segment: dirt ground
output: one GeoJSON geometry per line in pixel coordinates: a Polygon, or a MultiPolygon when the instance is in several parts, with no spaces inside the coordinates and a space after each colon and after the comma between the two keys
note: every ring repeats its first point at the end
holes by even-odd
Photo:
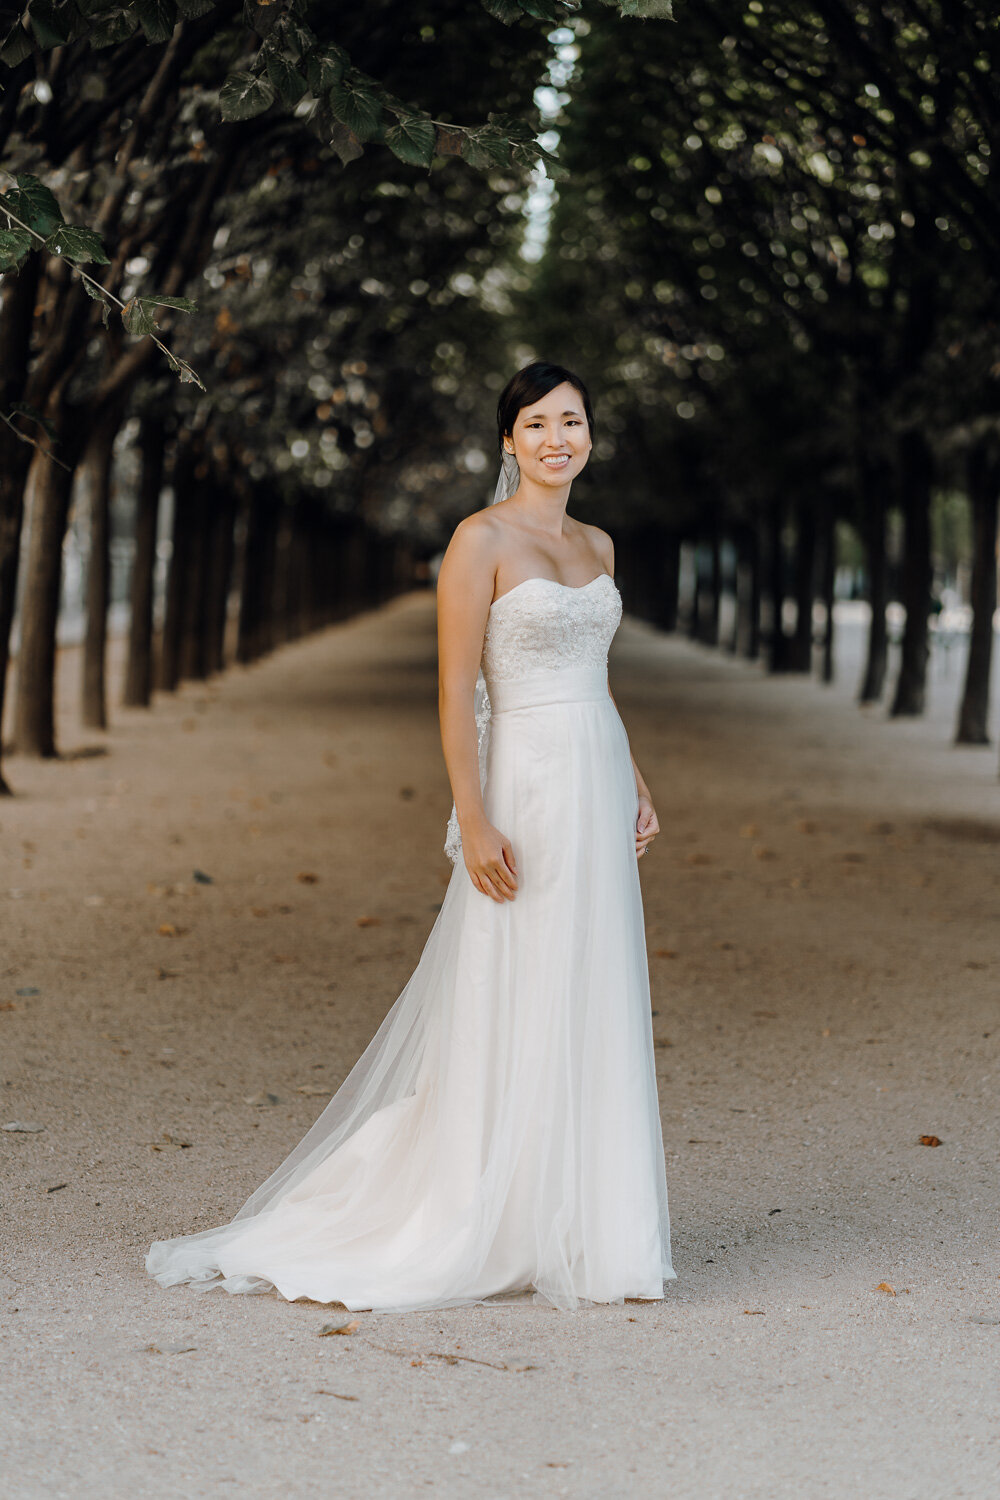
{"type": "MultiPolygon", "coordinates": [[[[76,651],[61,655],[62,762],[8,761],[17,796],[0,805],[0,1105],[3,1207],[0,1282],[0,1492],[5,1497],[378,1497],[663,1496],[675,1500],[954,1500],[997,1495],[1000,1454],[997,1060],[1000,1043],[1000,797],[995,750],[953,750],[944,716],[899,724],[851,704],[852,685],[765,678],[758,668],[626,621],[614,646],[612,684],[664,831],[642,865],[676,1270],[663,1302],[558,1312],[530,1304],[402,1315],[358,1314],[355,1334],[320,1337],[331,1308],[157,1287],[142,1267],[150,1240],[224,1223],[302,1134],[355,1060],[416,963],[450,870],[441,849],[449,800],[436,723],[433,598],[415,594],[142,712],[116,709],[107,747],[75,729],[76,651]]],[[[935,688],[935,704],[954,698],[954,674],[935,688]]]]}

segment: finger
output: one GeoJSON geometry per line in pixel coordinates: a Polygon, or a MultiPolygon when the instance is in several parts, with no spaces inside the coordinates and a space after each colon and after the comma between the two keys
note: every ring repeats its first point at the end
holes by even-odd
{"type": "Polygon", "coordinates": [[[499,866],[489,871],[490,878],[497,889],[501,891],[505,899],[512,899],[516,888],[516,883],[504,867],[499,866]]]}
{"type": "Polygon", "coordinates": [[[516,877],[517,873],[516,861],[512,847],[509,843],[505,842],[503,846],[504,857],[507,864],[510,869],[516,877]]]}

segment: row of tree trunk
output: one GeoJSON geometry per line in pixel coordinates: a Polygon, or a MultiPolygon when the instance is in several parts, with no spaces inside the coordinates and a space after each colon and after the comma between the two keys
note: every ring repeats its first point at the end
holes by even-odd
{"type": "MultiPolygon", "coordinates": [[[[764,662],[769,672],[813,672],[827,684],[834,676],[833,604],[836,569],[836,514],[833,504],[821,496],[788,508],[775,502],[756,520],[733,524],[719,507],[705,506],[701,528],[694,534],[651,523],[635,529],[618,543],[617,562],[629,610],[665,630],[681,630],[694,640],[764,662]],[[680,580],[683,543],[695,547],[694,577],[686,608],[682,608],[680,580]],[[722,604],[727,593],[735,602],[730,631],[721,639],[722,604]],[[817,638],[812,621],[816,600],[823,604],[823,627],[817,638]],[[794,603],[794,627],[788,631],[785,623],[786,599],[794,603]],[[736,560],[726,573],[725,554],[736,560]]],[[[862,540],[865,545],[871,614],[865,664],[857,698],[864,704],[882,699],[888,662],[886,611],[889,600],[886,530],[892,498],[904,522],[898,594],[906,612],[899,666],[889,710],[891,716],[918,716],[925,710],[933,574],[931,524],[933,461],[923,434],[914,429],[901,438],[895,472],[876,465],[860,475],[862,540]]],[[[997,606],[999,459],[985,443],[968,450],[966,484],[972,528],[971,635],[955,743],[987,745],[995,610],[997,606]]]]}
{"type": "MultiPolygon", "coordinates": [[[[358,518],[337,516],[315,500],[285,505],[269,486],[247,478],[236,455],[202,428],[168,431],[163,416],[152,412],[141,417],[138,430],[139,466],[123,705],[148,707],[156,690],[173,691],[182,681],[203,680],[224,669],[230,660],[249,664],[279,645],[381,602],[414,582],[414,555],[403,542],[376,533],[358,518]],[[155,582],[161,499],[167,487],[173,494],[171,545],[160,628],[154,626],[155,582]]],[[[64,539],[72,500],[84,510],[89,538],[85,601],[81,717],[85,726],[104,730],[108,725],[107,642],[109,600],[111,492],[116,437],[125,414],[123,404],[107,408],[86,434],[66,428],[59,449],[61,464],[37,452],[27,480],[28,514],[10,748],[42,758],[57,755],[54,701],[56,650],[64,539]]]]}

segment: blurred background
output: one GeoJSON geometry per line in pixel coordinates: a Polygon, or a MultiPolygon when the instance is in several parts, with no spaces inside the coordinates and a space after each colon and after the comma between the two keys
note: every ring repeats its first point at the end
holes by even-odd
{"type": "Polygon", "coordinates": [[[84,726],[104,729],[115,701],[134,706],[431,580],[455,522],[490,498],[496,469],[495,398],[511,371],[536,355],[568,364],[589,382],[599,418],[593,462],[574,490],[574,512],[611,530],[628,611],[773,672],[813,673],[896,715],[922,715],[936,686],[939,730],[969,745],[989,742],[997,577],[1000,193],[991,155],[1000,120],[998,20],[987,4],[879,3],[562,4],[555,0],[438,4],[427,17],[391,0],[348,14],[313,4],[51,4],[3,8],[0,259],[0,686],[15,661],[2,710],[7,749],[42,757],[57,752],[52,703],[57,643],[83,645],[79,712],[84,726]],[[107,632],[127,639],[120,680],[106,681],[107,632]]]}

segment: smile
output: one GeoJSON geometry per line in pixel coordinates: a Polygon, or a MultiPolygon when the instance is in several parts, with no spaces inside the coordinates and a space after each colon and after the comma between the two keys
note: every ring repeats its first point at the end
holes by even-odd
{"type": "Polygon", "coordinates": [[[555,469],[564,467],[569,463],[570,459],[569,455],[557,455],[559,456],[544,457],[541,461],[547,467],[555,469]]]}

